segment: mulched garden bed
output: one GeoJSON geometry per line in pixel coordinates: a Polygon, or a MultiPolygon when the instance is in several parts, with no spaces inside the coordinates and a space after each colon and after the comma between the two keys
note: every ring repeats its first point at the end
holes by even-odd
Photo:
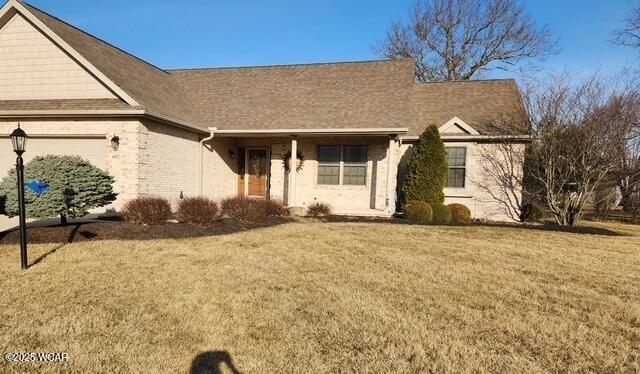
{"type": "MultiPolygon", "coordinates": [[[[220,235],[283,224],[292,221],[288,218],[272,218],[260,223],[243,223],[233,219],[226,218],[219,221],[217,225],[210,227],[197,227],[182,223],[167,223],[162,225],[150,226],[129,224],[123,221],[111,221],[107,220],[80,224],[72,223],[62,226],[36,227],[27,229],[28,243],[66,243],[97,240],[144,240],[189,238],[220,235]]],[[[0,244],[18,244],[20,239],[18,230],[0,233],[0,244]]]]}

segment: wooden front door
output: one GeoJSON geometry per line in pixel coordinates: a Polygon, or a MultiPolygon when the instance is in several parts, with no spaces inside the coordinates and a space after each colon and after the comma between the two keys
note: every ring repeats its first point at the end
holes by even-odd
{"type": "Polygon", "coordinates": [[[253,149],[249,148],[246,153],[246,162],[245,167],[247,178],[247,197],[267,197],[268,175],[268,170],[269,166],[268,159],[268,153],[267,149],[253,149]]]}

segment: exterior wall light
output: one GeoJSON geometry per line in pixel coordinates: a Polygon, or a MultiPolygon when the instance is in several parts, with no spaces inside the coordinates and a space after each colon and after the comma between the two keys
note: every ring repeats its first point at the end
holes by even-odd
{"type": "Polygon", "coordinates": [[[115,135],[110,139],[110,141],[111,147],[113,151],[118,151],[119,147],[119,137],[115,135]]]}

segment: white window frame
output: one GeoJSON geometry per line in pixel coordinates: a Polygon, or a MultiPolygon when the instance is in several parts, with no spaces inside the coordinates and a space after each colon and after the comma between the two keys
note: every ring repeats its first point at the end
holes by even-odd
{"type": "Polygon", "coordinates": [[[316,150],[317,154],[317,169],[315,175],[315,182],[316,186],[325,187],[335,187],[358,188],[369,187],[369,180],[368,178],[371,172],[369,169],[369,152],[370,148],[369,144],[329,144],[325,143],[323,144],[317,144],[316,150]],[[353,165],[356,166],[364,166],[365,170],[365,179],[364,184],[344,184],[344,171],[345,163],[344,159],[345,155],[345,146],[362,146],[366,147],[366,158],[363,165],[353,165]],[[339,184],[322,184],[318,182],[319,168],[321,166],[328,166],[321,164],[319,154],[320,147],[324,146],[335,146],[340,148],[339,175],[339,184]]]}
{"type": "Polygon", "coordinates": [[[468,193],[467,193],[469,185],[469,156],[472,143],[462,143],[452,142],[450,143],[445,143],[445,148],[465,148],[465,170],[464,187],[444,187],[443,191],[446,197],[468,197],[468,193]]]}

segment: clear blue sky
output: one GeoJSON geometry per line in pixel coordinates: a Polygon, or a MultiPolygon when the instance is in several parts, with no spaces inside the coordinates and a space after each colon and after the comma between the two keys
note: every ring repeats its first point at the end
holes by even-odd
{"type": "MultiPolygon", "coordinates": [[[[289,0],[223,0],[219,1],[201,0],[180,1],[150,0],[63,0],[30,0],[31,4],[81,28],[163,68],[263,65],[377,59],[371,47],[381,38],[392,20],[406,15],[413,0],[333,0],[311,1],[289,0]]],[[[545,68],[586,73],[598,69],[607,74],[613,74],[623,67],[640,61],[638,51],[609,44],[611,31],[620,25],[632,6],[634,0],[529,0],[524,3],[537,23],[548,25],[560,40],[561,53],[547,61],[545,68]]]]}

